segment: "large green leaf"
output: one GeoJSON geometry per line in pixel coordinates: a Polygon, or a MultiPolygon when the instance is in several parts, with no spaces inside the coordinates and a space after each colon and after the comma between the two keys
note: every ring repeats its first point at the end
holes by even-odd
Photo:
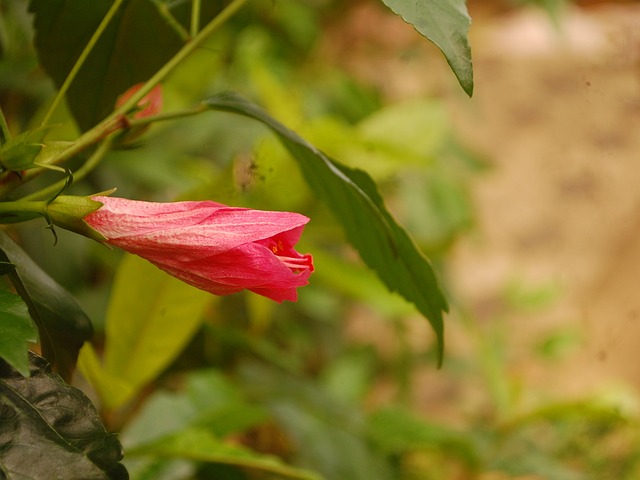
{"type": "Polygon", "coordinates": [[[12,282],[29,307],[31,316],[38,328],[43,354],[63,378],[69,379],[74,369],[78,353],[84,342],[91,338],[93,330],[89,319],[77,302],[67,291],[50,277],[4,232],[0,232],[0,260],[16,265],[16,274],[11,276],[12,282]]]}
{"type": "Polygon", "coordinates": [[[431,324],[438,340],[438,358],[441,363],[444,348],[442,312],[448,310],[447,302],[441,292],[430,264],[403,228],[399,226],[388,211],[373,181],[366,172],[345,166],[331,159],[268,115],[264,110],[236,95],[228,93],[209,98],[206,103],[211,109],[232,112],[258,120],[269,127],[298,162],[306,180],[319,198],[326,202],[342,225],[350,242],[356,248],[367,265],[372,268],[391,291],[396,291],[415,305],[431,324]]]}
{"type": "Polygon", "coordinates": [[[436,45],[444,54],[450,66],[466,93],[471,96],[473,92],[473,75],[471,53],[467,35],[471,23],[471,19],[468,14],[465,0],[382,0],[383,3],[407,22],[413,25],[417,31],[436,45]]]}
{"type": "Polygon", "coordinates": [[[126,255],[117,271],[106,316],[106,338],[104,367],[100,367],[88,348],[82,351],[79,366],[101,394],[102,401],[112,408],[119,407],[147,383],[155,378],[180,352],[201,324],[205,310],[216,298],[208,293],[185,284],[138,257],[126,255]]]}
{"type": "MultiPolygon", "coordinates": [[[[87,130],[105,117],[113,109],[117,96],[134,84],[145,81],[172,57],[182,45],[182,39],[159,12],[154,2],[150,0],[127,0],[105,30],[67,92],[67,101],[71,111],[82,130],[87,130]]],[[[62,85],[71,69],[113,2],[112,0],[30,0],[30,11],[35,14],[34,24],[36,32],[35,44],[39,60],[58,87],[62,85]]]]}
{"type": "Polygon", "coordinates": [[[10,480],[14,479],[45,480],[55,479],[76,480],[124,480],[128,478],[127,470],[119,462],[123,456],[122,448],[115,434],[107,433],[89,399],[80,391],[68,385],[58,376],[52,373],[50,367],[43,358],[30,352],[30,378],[25,378],[0,359],[0,478],[10,480]]]}
{"type": "Polygon", "coordinates": [[[0,289],[0,357],[17,370],[21,375],[25,376],[29,375],[28,351],[28,342],[36,342],[38,338],[37,331],[30,318],[27,306],[20,296],[11,293],[0,289]]]}

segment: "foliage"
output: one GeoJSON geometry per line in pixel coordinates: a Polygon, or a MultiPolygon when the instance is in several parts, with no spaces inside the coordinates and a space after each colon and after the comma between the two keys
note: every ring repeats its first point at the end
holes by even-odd
{"type": "Polygon", "coordinates": [[[110,434],[106,432],[94,407],[83,393],[67,384],[59,377],[51,372],[50,367],[44,359],[30,352],[29,379],[25,378],[0,359],[0,390],[2,401],[0,409],[0,419],[2,423],[2,447],[0,457],[0,468],[3,478],[12,479],[25,478],[40,479],[51,478],[119,480],[128,478],[127,472],[120,462],[123,455],[121,446],[115,434],[110,434]]]}
{"type": "MultiPolygon", "coordinates": [[[[343,15],[345,6],[286,0],[276,2],[128,0],[30,0],[28,15],[23,2],[8,0],[2,4],[0,45],[2,49],[0,155],[0,220],[10,226],[0,236],[0,272],[7,280],[0,292],[0,422],[11,427],[0,432],[0,472],[11,479],[17,464],[33,470],[19,474],[46,479],[64,464],[79,478],[126,478],[119,441],[113,431],[121,435],[128,475],[136,479],[223,478],[227,480],[261,478],[383,480],[399,479],[476,478],[491,472],[556,479],[589,478],[587,472],[633,479],[639,469],[633,418],[612,402],[544,403],[524,409],[508,374],[499,332],[478,332],[470,321],[463,326],[478,345],[471,357],[447,354],[440,374],[459,385],[480,385],[485,408],[454,428],[433,412],[416,412],[409,403],[415,375],[428,358],[430,369],[443,362],[444,314],[449,306],[439,284],[448,247],[473,223],[473,208],[467,192],[469,179],[486,165],[457,142],[438,98],[418,99],[389,106],[378,91],[331,67],[314,49],[326,25],[343,15]],[[300,246],[313,254],[316,270],[295,304],[277,304],[251,293],[218,298],[184,284],[141,260],[53,226],[55,199],[86,199],[117,186],[119,196],[157,200],[211,200],[262,209],[299,211],[312,218],[300,246]],[[367,330],[380,330],[381,349],[351,337],[346,326],[365,316],[367,330]],[[71,386],[77,357],[80,374],[89,382],[99,408],[99,418],[84,395],[71,386]],[[418,324],[424,315],[434,339],[414,350],[408,326],[418,324]],[[161,84],[164,109],[148,114],[140,103],[161,84]],[[392,401],[376,402],[376,393],[387,384],[393,392],[392,401]],[[26,351],[35,342],[46,360],[26,351]]],[[[467,31],[471,20],[460,0],[382,1],[441,49],[463,89],[471,95],[473,82],[467,31]]]]}

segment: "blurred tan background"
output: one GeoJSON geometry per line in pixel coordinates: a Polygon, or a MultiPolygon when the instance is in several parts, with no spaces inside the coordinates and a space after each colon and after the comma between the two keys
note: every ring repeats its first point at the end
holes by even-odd
{"type": "MultiPolygon", "coordinates": [[[[541,8],[512,9],[499,2],[471,1],[468,8],[473,19],[470,35],[474,61],[475,95],[467,99],[436,50],[402,22],[367,1],[354,6],[330,37],[335,43],[327,47],[348,71],[381,87],[391,100],[436,95],[444,97],[454,128],[465,144],[486,156],[493,167],[473,182],[473,195],[478,214],[476,227],[455,246],[450,279],[457,296],[472,309],[475,323],[492,322],[504,312],[504,291],[513,283],[557,292],[546,308],[510,315],[504,327],[512,351],[511,373],[542,390],[572,397],[621,386],[632,391],[640,387],[640,100],[640,2],[584,2],[564,8],[554,22],[541,8]],[[553,330],[573,331],[576,339],[568,353],[552,364],[535,361],[527,352],[553,330]]],[[[449,352],[467,348],[456,321],[449,321],[447,335],[449,352]]],[[[425,381],[437,382],[438,373],[430,372],[425,381]]]]}

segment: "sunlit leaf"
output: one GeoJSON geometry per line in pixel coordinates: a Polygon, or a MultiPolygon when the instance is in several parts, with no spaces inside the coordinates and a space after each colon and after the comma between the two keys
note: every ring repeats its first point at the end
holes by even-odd
{"type": "MultiPolygon", "coordinates": [[[[67,93],[67,99],[71,112],[82,130],[87,130],[112,111],[117,97],[131,86],[148,79],[182,46],[182,41],[177,33],[160,14],[156,5],[151,0],[127,0],[112,20],[82,67],[67,93]]],[[[62,85],[75,62],[113,2],[109,0],[30,0],[30,10],[35,16],[34,24],[36,32],[35,44],[39,60],[58,87],[62,85]]]]}
{"type": "Polygon", "coordinates": [[[102,399],[109,407],[116,408],[126,401],[148,382],[152,380],[177,356],[199,327],[206,309],[216,297],[188,285],[174,278],[138,257],[128,255],[124,257],[117,271],[106,316],[106,338],[103,381],[94,362],[91,378],[95,381],[118,382],[128,387],[119,389],[120,395],[109,394],[108,389],[97,387],[98,391],[104,391],[102,399]]]}
{"type": "Polygon", "coordinates": [[[0,477],[9,480],[48,480],[53,479],[78,480],[128,480],[126,469],[119,463],[123,456],[122,448],[115,434],[107,433],[89,399],[80,391],[68,385],[58,376],[52,373],[50,367],[44,359],[30,352],[30,378],[25,378],[0,359],[0,460],[0,477]]]}
{"type": "Polygon", "coordinates": [[[447,302],[441,292],[430,264],[403,228],[397,224],[386,208],[373,180],[363,171],[347,167],[331,159],[268,115],[265,111],[235,94],[227,93],[210,98],[205,102],[211,109],[232,112],[258,120],[270,128],[296,160],[306,180],[318,197],[326,203],[342,225],[350,242],[356,248],[367,265],[372,268],[391,291],[396,291],[415,305],[431,324],[438,340],[438,358],[440,363],[443,355],[443,323],[442,312],[448,310],[447,302]]]}
{"type": "Polygon", "coordinates": [[[12,278],[14,285],[27,304],[32,309],[30,313],[38,328],[43,354],[54,366],[55,371],[68,380],[74,370],[78,352],[84,342],[91,338],[93,330],[89,319],[77,302],[68,292],[48,275],[4,232],[0,232],[0,260],[15,264],[17,277],[12,278]]]}
{"type": "Polygon", "coordinates": [[[468,14],[465,0],[382,0],[393,12],[399,15],[408,23],[412,24],[418,32],[435,44],[444,54],[450,66],[466,93],[471,96],[473,92],[473,77],[471,53],[467,35],[471,23],[471,19],[468,14]]]}
{"type": "Polygon", "coordinates": [[[29,315],[27,307],[21,297],[6,291],[0,289],[0,357],[19,372],[23,377],[29,375],[28,349],[28,342],[37,342],[37,329],[33,324],[29,315]]]}

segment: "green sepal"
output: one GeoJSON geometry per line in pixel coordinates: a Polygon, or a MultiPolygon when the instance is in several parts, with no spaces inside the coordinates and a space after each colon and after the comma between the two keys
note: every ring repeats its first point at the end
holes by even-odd
{"type": "Polygon", "coordinates": [[[60,195],[47,205],[47,213],[48,217],[54,225],[74,232],[102,243],[107,240],[104,236],[87,224],[84,220],[86,216],[102,207],[103,203],[84,196],[72,196],[60,195]]]}

